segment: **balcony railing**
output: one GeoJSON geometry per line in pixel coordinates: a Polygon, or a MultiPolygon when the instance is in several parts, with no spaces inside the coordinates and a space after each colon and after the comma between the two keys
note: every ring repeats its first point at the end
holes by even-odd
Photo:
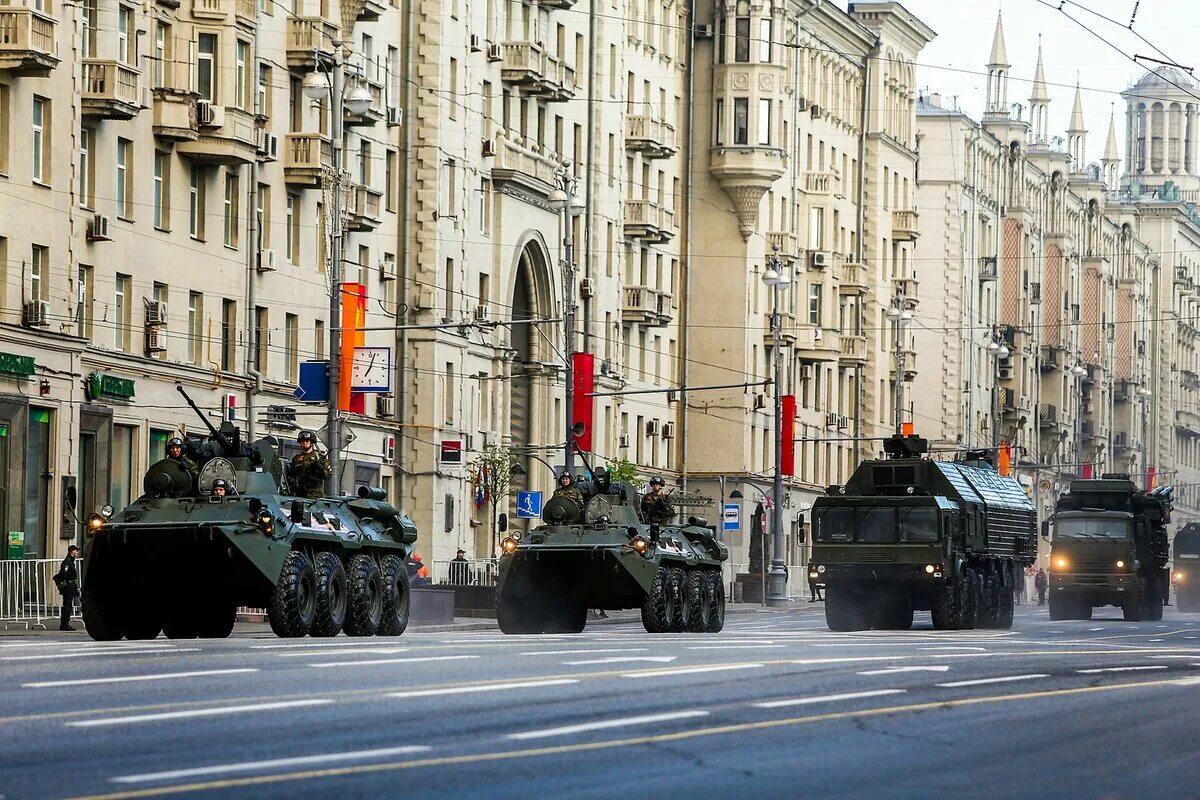
{"type": "Polygon", "coordinates": [[[864,366],[867,361],[867,341],[865,335],[855,335],[843,334],[840,338],[840,361],[843,366],[864,366]]]}
{"type": "Polygon", "coordinates": [[[327,136],[315,133],[288,133],[285,140],[284,174],[286,184],[310,188],[321,188],[323,173],[333,167],[332,143],[327,136]]]}
{"type": "MultiPolygon", "coordinates": [[[[783,346],[793,346],[798,338],[798,329],[796,317],[792,312],[780,311],[780,335],[783,346]]],[[[771,314],[764,314],[764,327],[763,340],[765,345],[769,347],[774,345],[774,336],[771,325],[772,325],[771,314]]]]}
{"type": "Polygon", "coordinates": [[[352,192],[348,221],[348,226],[350,231],[367,231],[374,230],[381,222],[382,193],[367,186],[361,185],[354,185],[352,192]]]}
{"type": "Polygon", "coordinates": [[[332,62],[334,55],[334,42],[339,36],[339,27],[321,17],[292,17],[288,19],[287,32],[287,59],[289,67],[302,68],[312,68],[314,64],[314,56],[324,62],[332,62]]]}
{"type": "Polygon", "coordinates": [[[1049,345],[1043,345],[1040,352],[1039,365],[1041,372],[1049,372],[1058,369],[1060,364],[1058,347],[1049,345]]]}
{"type": "Polygon", "coordinates": [[[674,235],[673,212],[659,206],[655,201],[636,199],[627,199],[625,203],[624,230],[626,236],[654,243],[662,243],[670,240],[674,235]]]}
{"type": "Polygon", "coordinates": [[[776,232],[768,232],[766,236],[767,256],[777,252],[780,258],[798,262],[802,254],[797,235],[787,232],[778,231],[776,232]]]}
{"type": "Polygon", "coordinates": [[[9,71],[19,75],[34,77],[46,77],[58,63],[56,36],[57,21],[52,17],[31,8],[5,6],[0,8],[0,70],[9,71]]]}
{"type": "Polygon", "coordinates": [[[84,59],[81,98],[81,110],[83,115],[108,119],[132,119],[141,109],[138,95],[139,71],[117,61],[93,59],[84,59]]]}
{"type": "Polygon", "coordinates": [[[646,158],[657,158],[670,156],[677,151],[675,130],[673,126],[648,114],[639,114],[626,116],[626,147],[631,150],[640,151],[646,158]]]}
{"type": "Polygon", "coordinates": [[[512,138],[496,136],[496,154],[491,173],[493,184],[510,183],[523,192],[544,199],[552,192],[556,184],[555,174],[561,165],[559,160],[544,149],[526,145],[520,137],[512,138]]]}
{"type": "Polygon", "coordinates": [[[630,286],[624,288],[624,303],[622,309],[622,320],[626,323],[654,326],[666,325],[673,317],[672,298],[670,294],[645,286],[630,286]]]}
{"type": "Polygon", "coordinates": [[[805,174],[804,190],[807,194],[826,195],[831,194],[833,190],[837,179],[835,173],[828,171],[810,171],[805,174]]]}
{"type": "Polygon", "coordinates": [[[1039,427],[1052,427],[1058,424],[1057,406],[1050,404],[1042,404],[1039,410],[1039,427]]]}
{"type": "Polygon", "coordinates": [[[501,74],[502,80],[520,85],[525,93],[551,102],[569,100],[574,96],[576,89],[574,70],[547,54],[539,44],[525,41],[510,41],[502,44],[502,55],[501,74]]]}
{"type": "Polygon", "coordinates": [[[918,235],[918,213],[913,210],[897,210],[892,212],[892,231],[893,239],[899,241],[911,241],[916,239],[918,235]]]}
{"type": "Polygon", "coordinates": [[[843,295],[858,295],[865,294],[867,290],[867,271],[865,265],[857,262],[846,261],[841,266],[839,289],[839,293],[843,295]]]}

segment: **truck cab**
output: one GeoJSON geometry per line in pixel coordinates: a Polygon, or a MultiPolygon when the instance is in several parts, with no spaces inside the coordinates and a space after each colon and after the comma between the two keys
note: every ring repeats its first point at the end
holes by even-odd
{"type": "Polygon", "coordinates": [[[1176,592],[1176,603],[1180,611],[1189,612],[1200,611],[1200,523],[1189,523],[1181,528],[1176,534],[1172,547],[1174,562],[1172,573],[1172,583],[1176,592]]]}

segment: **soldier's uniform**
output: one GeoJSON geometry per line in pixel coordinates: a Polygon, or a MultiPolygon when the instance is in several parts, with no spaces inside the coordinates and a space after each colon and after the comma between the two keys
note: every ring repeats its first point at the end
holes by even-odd
{"type": "Polygon", "coordinates": [[[171,460],[179,465],[189,474],[190,484],[187,491],[192,491],[198,478],[200,470],[196,462],[187,457],[184,452],[184,443],[182,439],[175,437],[170,440],[167,445],[167,459],[171,460]],[[179,456],[175,456],[171,455],[171,450],[179,448],[179,456]]]}
{"type": "Polygon", "coordinates": [[[578,504],[582,508],[584,504],[584,499],[581,491],[573,485],[561,486],[554,492],[554,497],[565,497],[569,498],[578,504]]]}
{"type": "Polygon", "coordinates": [[[325,454],[319,453],[315,450],[300,453],[293,457],[285,472],[295,496],[316,499],[323,496],[324,481],[332,476],[332,469],[328,458],[325,454]]]}
{"type": "Polygon", "coordinates": [[[656,494],[653,490],[642,497],[641,505],[642,515],[648,522],[659,524],[667,523],[675,516],[676,511],[673,505],[665,494],[656,494]]]}

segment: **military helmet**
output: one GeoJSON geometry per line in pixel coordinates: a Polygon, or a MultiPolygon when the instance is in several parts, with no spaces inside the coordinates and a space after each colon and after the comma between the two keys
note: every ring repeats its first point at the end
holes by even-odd
{"type": "Polygon", "coordinates": [[[297,437],[297,442],[310,441],[315,443],[317,440],[316,434],[310,430],[302,430],[297,437]]]}
{"type": "Polygon", "coordinates": [[[563,471],[559,476],[558,481],[561,485],[564,478],[567,480],[569,485],[574,483],[574,479],[572,475],[567,471],[563,471]]]}
{"type": "Polygon", "coordinates": [[[662,478],[658,476],[653,476],[649,481],[650,486],[665,486],[664,482],[662,478]]]}
{"type": "Polygon", "coordinates": [[[178,437],[174,437],[169,439],[166,446],[168,450],[173,447],[180,447],[181,449],[184,447],[184,443],[182,439],[178,437]]]}
{"type": "Polygon", "coordinates": [[[229,487],[228,482],[221,478],[217,478],[212,482],[211,487],[211,491],[215,492],[216,488],[222,488],[228,491],[229,487]]]}

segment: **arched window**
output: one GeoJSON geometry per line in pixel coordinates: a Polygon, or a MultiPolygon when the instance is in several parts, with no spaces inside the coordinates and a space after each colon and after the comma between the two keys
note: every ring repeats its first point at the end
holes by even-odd
{"type": "Polygon", "coordinates": [[[764,63],[772,62],[773,46],[772,40],[773,28],[773,9],[770,0],[764,0],[760,25],[759,60],[764,63]]]}
{"type": "Polygon", "coordinates": [[[738,0],[736,7],[735,30],[735,62],[744,63],[750,61],[750,35],[751,21],[749,16],[750,12],[750,5],[749,0],[738,0]]]}

